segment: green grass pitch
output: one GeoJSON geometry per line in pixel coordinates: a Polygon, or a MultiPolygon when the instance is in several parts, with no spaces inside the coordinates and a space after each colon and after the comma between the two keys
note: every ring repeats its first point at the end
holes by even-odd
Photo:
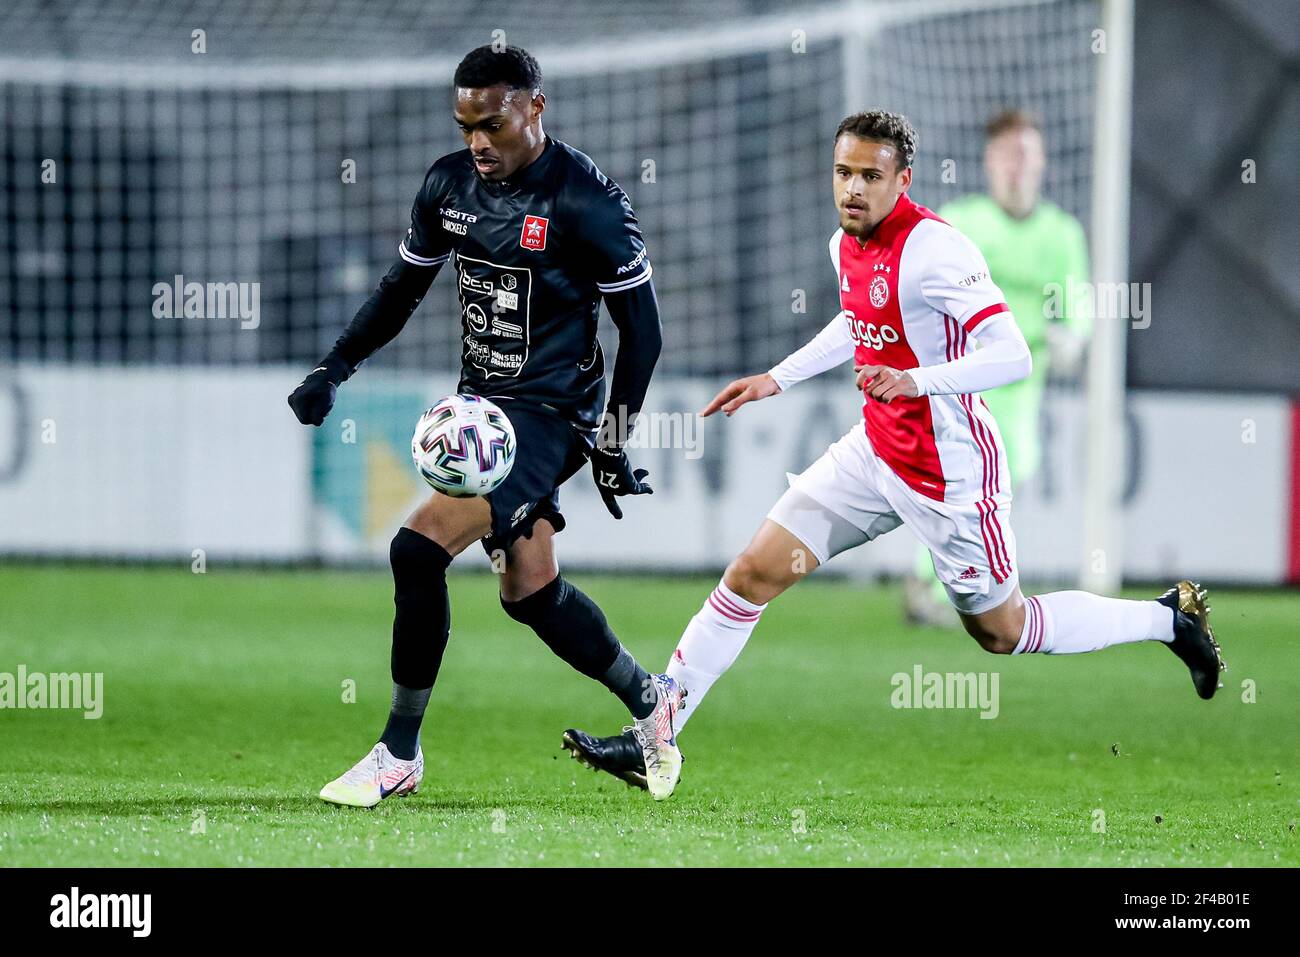
{"type": "MultiPolygon", "coordinates": [[[[687,760],[679,792],[666,804],[581,768],[558,748],[566,725],[613,732],[624,718],[614,697],[553,658],[534,636],[500,612],[491,576],[453,576],[453,635],[425,728],[426,778],[419,794],[365,811],[326,806],[315,793],[370,748],[387,713],[391,582],[385,573],[88,567],[0,565],[0,672],[104,672],[104,714],[96,721],[70,711],[0,709],[0,865],[1237,865],[1300,865],[1300,673],[1295,666],[1300,594],[1214,591],[1214,619],[1230,668],[1214,701],[1196,699],[1185,669],[1165,648],[1149,644],[1072,657],[995,658],[957,632],[909,630],[901,623],[897,590],[831,581],[805,583],[772,605],[738,665],[719,683],[680,740],[687,760]],[[998,672],[999,714],[989,721],[973,710],[893,708],[891,676],[918,666],[929,672],[998,672]],[[344,702],[346,681],[355,682],[356,703],[344,702]]],[[[658,670],[714,581],[574,576],[602,606],[627,645],[645,664],[658,670]]]]}

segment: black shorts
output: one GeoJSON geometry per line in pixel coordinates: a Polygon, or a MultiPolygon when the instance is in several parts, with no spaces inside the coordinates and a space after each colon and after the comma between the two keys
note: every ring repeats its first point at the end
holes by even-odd
{"type": "Polygon", "coordinates": [[[559,510],[559,487],[583,467],[594,442],[595,431],[583,431],[557,414],[537,406],[502,399],[495,400],[510,420],[516,436],[515,462],[505,481],[486,497],[491,507],[492,532],[482,540],[485,550],[490,556],[496,549],[508,549],[519,537],[531,537],[533,524],[545,517],[557,532],[564,528],[565,522],[559,510]]]}

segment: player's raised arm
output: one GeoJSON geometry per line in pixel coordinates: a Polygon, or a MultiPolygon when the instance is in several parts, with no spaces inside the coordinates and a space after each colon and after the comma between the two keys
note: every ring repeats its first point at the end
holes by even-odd
{"type": "Polygon", "coordinates": [[[352,375],[363,361],[398,335],[422,300],[450,253],[438,231],[430,226],[435,221],[429,211],[436,213],[436,169],[431,169],[413,206],[411,226],[398,248],[398,257],[337,340],[333,348],[288,397],[288,402],[301,424],[320,426],[334,404],[338,387],[352,375]]]}

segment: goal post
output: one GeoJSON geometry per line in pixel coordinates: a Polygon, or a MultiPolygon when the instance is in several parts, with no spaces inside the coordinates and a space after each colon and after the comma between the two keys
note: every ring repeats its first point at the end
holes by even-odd
{"type": "MultiPolygon", "coordinates": [[[[1086,590],[1106,594],[1116,593],[1122,584],[1123,554],[1122,485],[1127,473],[1125,411],[1127,318],[1100,313],[1096,315],[1087,371],[1087,410],[1084,515],[1085,550],[1081,561],[1080,584],[1086,590]]],[[[1092,213],[1091,250],[1094,283],[1127,283],[1128,267],[1134,0],[1104,0],[1099,39],[1104,41],[1104,51],[1098,54],[1092,213]]]]}

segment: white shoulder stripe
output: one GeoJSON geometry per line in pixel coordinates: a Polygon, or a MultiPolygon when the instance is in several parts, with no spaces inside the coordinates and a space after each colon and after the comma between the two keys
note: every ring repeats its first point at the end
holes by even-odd
{"type": "Polygon", "coordinates": [[[432,258],[419,256],[409,251],[406,247],[404,241],[399,244],[398,251],[401,258],[406,261],[414,265],[429,267],[445,263],[450,257],[450,252],[441,256],[432,258]]]}
{"type": "Polygon", "coordinates": [[[843,235],[843,228],[838,228],[832,236],[829,242],[829,251],[838,281],[840,274],[840,246],[843,235]]]}
{"type": "Polygon", "coordinates": [[[647,263],[646,267],[642,272],[631,278],[617,282],[607,284],[597,283],[597,288],[603,293],[623,291],[632,288],[645,282],[652,276],[652,266],[647,263]]]}

